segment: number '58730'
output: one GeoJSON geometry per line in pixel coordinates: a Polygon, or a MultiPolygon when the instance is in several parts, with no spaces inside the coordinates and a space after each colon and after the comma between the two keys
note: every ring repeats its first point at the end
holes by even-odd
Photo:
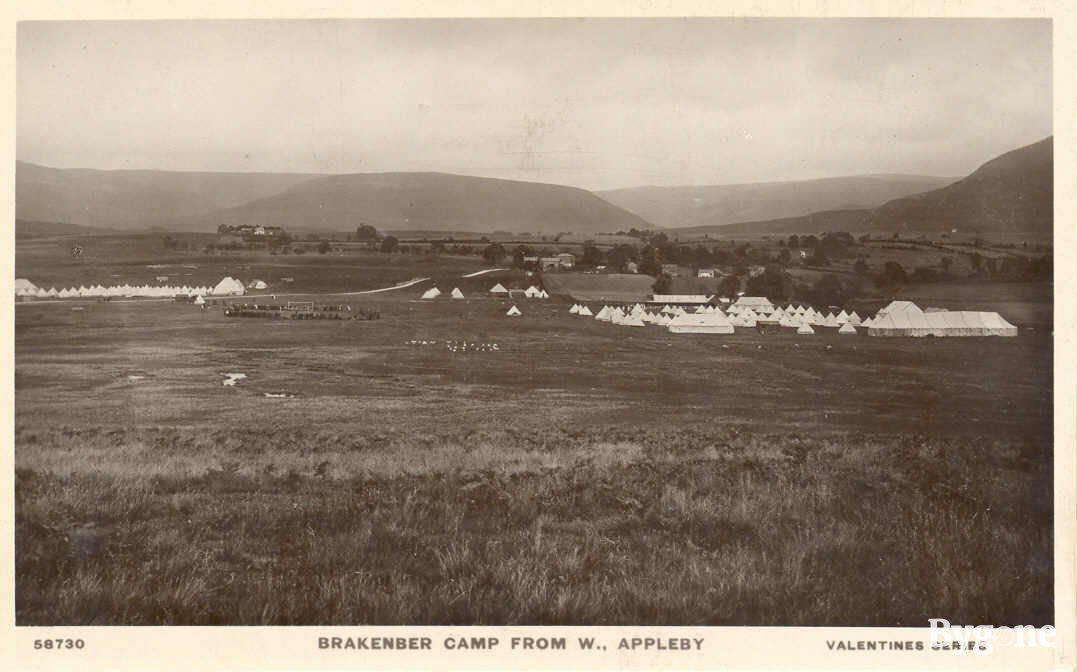
{"type": "Polygon", "coordinates": [[[33,642],[34,649],[49,650],[76,649],[83,649],[85,645],[84,639],[66,639],[58,638],[56,639],[35,639],[33,642]]]}

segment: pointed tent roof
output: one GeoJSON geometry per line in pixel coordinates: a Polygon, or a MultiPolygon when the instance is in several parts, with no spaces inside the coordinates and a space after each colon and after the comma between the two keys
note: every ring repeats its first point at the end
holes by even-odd
{"type": "Polygon", "coordinates": [[[639,315],[631,314],[615,322],[622,326],[645,326],[645,324],[639,315]]]}
{"type": "Polygon", "coordinates": [[[458,287],[454,287],[450,295],[454,299],[461,299],[465,298],[463,294],[458,287]]]}
{"type": "Polygon", "coordinates": [[[606,321],[610,320],[610,308],[607,306],[603,306],[595,316],[595,319],[599,320],[606,321]]]}
{"type": "Polygon", "coordinates": [[[734,333],[733,324],[728,317],[721,313],[709,314],[700,314],[684,313],[672,318],[669,323],[669,330],[674,333],[713,333],[730,334],[734,333]]]}
{"type": "Polygon", "coordinates": [[[838,334],[847,335],[855,335],[857,332],[854,326],[847,322],[838,329],[838,334]]]}
{"type": "Polygon", "coordinates": [[[508,290],[500,283],[498,283],[489,290],[489,293],[507,294],[508,290]]]}
{"type": "Polygon", "coordinates": [[[741,295],[733,305],[739,308],[751,308],[757,315],[760,310],[773,310],[773,304],[766,297],[758,296],[747,296],[741,295]]]}
{"type": "MultiPolygon", "coordinates": [[[[216,295],[241,295],[245,293],[245,288],[241,282],[229,276],[225,276],[210,292],[216,295]]],[[[143,286],[140,291],[144,294],[149,286],[143,286]]]]}
{"type": "Polygon", "coordinates": [[[578,315],[585,316],[592,316],[593,314],[591,310],[586,306],[581,306],[579,312],[578,310],[578,315]]]}
{"type": "Polygon", "coordinates": [[[519,316],[522,314],[514,304],[506,313],[507,316],[519,316]]]}
{"type": "Polygon", "coordinates": [[[810,325],[806,324],[802,324],[797,330],[796,333],[799,335],[811,335],[815,333],[814,329],[810,325]]]}
{"type": "Polygon", "coordinates": [[[571,314],[578,314],[579,310],[579,305],[577,304],[573,304],[569,310],[570,315],[571,314]]]}
{"type": "Polygon", "coordinates": [[[194,300],[194,304],[199,305],[205,304],[205,301],[202,295],[198,295],[194,300]]]}
{"type": "Polygon", "coordinates": [[[908,313],[922,314],[923,312],[916,304],[910,301],[895,300],[879,311],[877,315],[880,316],[891,314],[908,313]]]}
{"type": "Polygon", "coordinates": [[[432,287],[424,292],[421,296],[422,299],[433,299],[440,295],[440,290],[436,287],[432,287]]]}

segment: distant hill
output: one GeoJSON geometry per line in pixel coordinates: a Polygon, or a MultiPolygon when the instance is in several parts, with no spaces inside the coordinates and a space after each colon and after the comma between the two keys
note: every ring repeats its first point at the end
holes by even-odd
{"type": "Polygon", "coordinates": [[[890,201],[872,212],[867,223],[870,230],[903,230],[926,231],[957,229],[962,232],[1003,233],[1050,233],[1053,226],[1053,136],[1039,142],[1009,152],[987,162],[967,177],[949,186],[913,196],[890,201]]]}
{"type": "Polygon", "coordinates": [[[487,232],[496,230],[543,233],[572,232],[583,233],[625,230],[632,228],[653,228],[652,224],[581,189],[557,185],[434,173],[372,173],[331,176],[302,182],[277,194],[187,220],[184,228],[213,229],[220,224],[236,225],[250,223],[281,226],[288,230],[353,230],[362,222],[383,230],[462,231],[487,232]]]}
{"type": "Polygon", "coordinates": [[[956,181],[954,177],[880,174],[784,182],[703,186],[658,187],[652,186],[597,192],[599,196],[662,227],[675,228],[710,226],[793,217],[826,210],[850,210],[876,207],[890,200],[942,187],[956,181]]]}
{"type": "Polygon", "coordinates": [[[179,231],[215,231],[220,224],[253,224],[281,226],[290,231],[352,231],[362,221],[383,230],[466,231],[482,234],[497,230],[542,233],[590,233],[655,228],[652,224],[579,188],[436,173],[383,173],[336,175],[57,169],[17,161],[16,180],[16,217],[25,221],[52,222],[126,230],[169,229],[179,231]]]}
{"type": "Polygon", "coordinates": [[[762,221],[744,222],[726,225],[679,228],[664,232],[673,238],[696,237],[710,234],[724,236],[748,236],[758,234],[783,234],[820,233],[832,231],[865,232],[871,211],[867,209],[853,209],[816,212],[807,215],[762,221]]]}
{"type": "Polygon", "coordinates": [[[1050,234],[1053,226],[1053,136],[1042,141],[1009,152],[989,161],[968,176],[947,186],[911,196],[894,199],[874,208],[834,209],[793,217],[741,222],[729,225],[689,227],[673,229],[667,234],[676,236],[814,233],[829,231],[884,233],[898,231],[924,233],[942,233],[957,229],[959,233],[1005,234],[1022,233],[1038,235],[1050,234]]]}
{"type": "Polygon", "coordinates": [[[25,221],[58,222],[126,230],[142,230],[155,225],[238,205],[279,192],[297,184],[321,176],[306,174],[184,172],[173,171],[62,169],[50,168],[20,161],[16,163],[16,217],[25,221]]]}
{"type": "Polygon", "coordinates": [[[47,222],[16,219],[15,234],[17,238],[40,238],[57,236],[78,235],[88,236],[115,233],[115,231],[110,230],[60,222],[47,222]]]}

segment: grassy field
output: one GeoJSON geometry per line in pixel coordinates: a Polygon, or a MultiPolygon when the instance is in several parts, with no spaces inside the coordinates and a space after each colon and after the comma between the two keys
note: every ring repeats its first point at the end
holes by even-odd
{"type": "Polygon", "coordinates": [[[646,300],[653,292],[654,278],[646,275],[628,274],[549,273],[544,276],[545,286],[552,293],[568,296],[580,301],[633,302],[646,300]]]}
{"type": "MultiPolygon", "coordinates": [[[[303,255],[272,255],[266,251],[245,251],[211,254],[165,250],[162,243],[165,233],[151,234],[122,234],[79,238],[67,236],[19,241],[16,259],[16,277],[28,277],[38,286],[62,288],[81,285],[154,284],[156,276],[167,276],[169,284],[214,286],[227,274],[247,280],[258,278],[266,282],[273,292],[320,292],[365,290],[388,286],[417,277],[430,277],[443,281],[454,281],[464,274],[493,266],[479,257],[458,257],[356,252],[341,256],[311,253],[303,255]],[[75,241],[84,247],[80,257],[71,257],[70,250],[75,241]]],[[[489,289],[485,278],[458,281],[474,289],[489,289]]]]}
{"type": "Polygon", "coordinates": [[[261,321],[167,303],[18,304],[16,308],[16,604],[18,624],[188,624],[507,623],[837,625],[922,625],[936,615],[961,623],[1041,624],[1053,621],[1051,337],[1040,330],[1011,339],[883,339],[742,331],[732,336],[674,335],[658,328],[632,329],[568,315],[565,301],[517,300],[522,317],[504,317],[509,303],[480,293],[499,276],[458,279],[481,263],[398,267],[372,259],[351,265],[357,289],[428,275],[445,291],[458,282],[469,300],[418,301],[422,288],[338,300],[382,312],[373,322],[261,321]],[[221,384],[232,371],[248,375],[234,388],[221,384]]]}

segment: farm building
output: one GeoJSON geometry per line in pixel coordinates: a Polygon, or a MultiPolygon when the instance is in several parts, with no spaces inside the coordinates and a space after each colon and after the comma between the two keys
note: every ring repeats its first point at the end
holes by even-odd
{"type": "Polygon", "coordinates": [[[716,277],[716,270],[712,268],[702,268],[697,270],[697,278],[710,278],[712,279],[716,277]]]}
{"type": "Polygon", "coordinates": [[[661,272],[672,277],[678,277],[680,274],[680,267],[676,264],[661,264],[661,272]]]}

